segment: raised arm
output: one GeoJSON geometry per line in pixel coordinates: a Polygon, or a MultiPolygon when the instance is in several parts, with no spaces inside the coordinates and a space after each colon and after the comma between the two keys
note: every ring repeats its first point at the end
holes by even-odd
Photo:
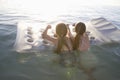
{"type": "Polygon", "coordinates": [[[66,25],[68,29],[68,36],[71,40],[73,44],[73,42],[74,38],[70,30],[69,25],[69,24],[66,25]]]}
{"type": "Polygon", "coordinates": [[[48,25],[44,31],[43,30],[42,38],[50,41],[54,43],[56,42],[56,39],[52,37],[47,34],[48,30],[51,29],[51,25],[48,25]]]}

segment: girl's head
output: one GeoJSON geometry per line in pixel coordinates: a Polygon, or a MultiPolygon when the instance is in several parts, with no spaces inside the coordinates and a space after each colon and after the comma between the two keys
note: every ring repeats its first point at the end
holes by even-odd
{"type": "Polygon", "coordinates": [[[84,23],[80,22],[76,24],[75,27],[75,32],[78,34],[83,35],[84,32],[85,34],[86,28],[86,27],[84,23]]]}
{"type": "Polygon", "coordinates": [[[67,28],[65,24],[64,23],[60,23],[56,25],[56,33],[58,40],[58,42],[57,47],[55,51],[56,53],[60,53],[62,49],[63,45],[67,45],[65,38],[65,37],[67,33],[67,28]]]}
{"type": "Polygon", "coordinates": [[[79,47],[80,44],[81,46],[81,38],[86,31],[86,27],[84,23],[80,22],[76,24],[75,27],[76,36],[75,36],[73,44],[73,50],[77,50],[79,47]]]}
{"type": "Polygon", "coordinates": [[[65,24],[64,23],[60,23],[56,25],[56,33],[58,37],[62,37],[66,36],[67,32],[67,28],[65,24]]]}

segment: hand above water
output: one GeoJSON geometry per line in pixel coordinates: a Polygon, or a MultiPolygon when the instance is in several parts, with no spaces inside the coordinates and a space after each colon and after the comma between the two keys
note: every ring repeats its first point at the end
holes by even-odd
{"type": "Polygon", "coordinates": [[[48,25],[46,29],[51,29],[51,25],[48,25]]]}

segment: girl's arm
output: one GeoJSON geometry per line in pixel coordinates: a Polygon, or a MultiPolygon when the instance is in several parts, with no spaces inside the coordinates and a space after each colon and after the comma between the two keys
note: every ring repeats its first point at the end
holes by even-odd
{"type": "Polygon", "coordinates": [[[74,38],[70,30],[69,25],[69,24],[66,25],[68,29],[68,36],[71,40],[73,44],[73,42],[74,38]]]}
{"type": "Polygon", "coordinates": [[[89,38],[87,33],[85,33],[85,37],[88,49],[90,47],[90,43],[89,38]]]}
{"type": "Polygon", "coordinates": [[[43,30],[42,38],[45,39],[46,39],[54,43],[57,41],[55,40],[57,39],[53,38],[47,34],[49,28],[50,29],[51,29],[51,25],[48,25],[44,31],[43,30]]]}

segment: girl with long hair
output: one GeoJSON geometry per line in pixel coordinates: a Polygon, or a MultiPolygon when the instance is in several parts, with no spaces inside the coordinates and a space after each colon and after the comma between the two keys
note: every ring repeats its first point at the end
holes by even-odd
{"type": "Polygon", "coordinates": [[[91,59],[94,58],[94,54],[93,56],[91,53],[90,54],[88,50],[90,46],[89,39],[89,38],[86,32],[86,25],[82,22],[80,22],[74,25],[75,29],[75,31],[76,35],[74,37],[70,31],[70,29],[68,29],[69,31],[69,36],[71,37],[73,48],[72,49],[74,53],[75,58],[76,56],[75,60],[75,64],[77,64],[77,66],[81,69],[88,75],[90,80],[95,80],[95,79],[92,74],[93,70],[94,69],[96,68],[93,66],[95,62],[96,63],[95,59],[91,59]]]}
{"type": "Polygon", "coordinates": [[[86,27],[84,23],[80,22],[75,25],[75,29],[76,35],[73,40],[73,50],[83,51],[87,51],[89,48],[89,39],[87,34],[86,33],[86,27]]]}
{"type": "Polygon", "coordinates": [[[48,32],[48,31],[51,27],[49,24],[45,30],[42,35],[43,39],[44,39],[48,40],[52,42],[56,49],[55,48],[55,53],[59,54],[64,51],[69,51],[69,53],[72,49],[72,47],[69,37],[65,36],[67,35],[67,30],[68,32],[67,27],[64,23],[60,23],[56,25],[56,36],[58,37],[54,38],[56,37],[52,37],[46,33],[48,32]]]}

